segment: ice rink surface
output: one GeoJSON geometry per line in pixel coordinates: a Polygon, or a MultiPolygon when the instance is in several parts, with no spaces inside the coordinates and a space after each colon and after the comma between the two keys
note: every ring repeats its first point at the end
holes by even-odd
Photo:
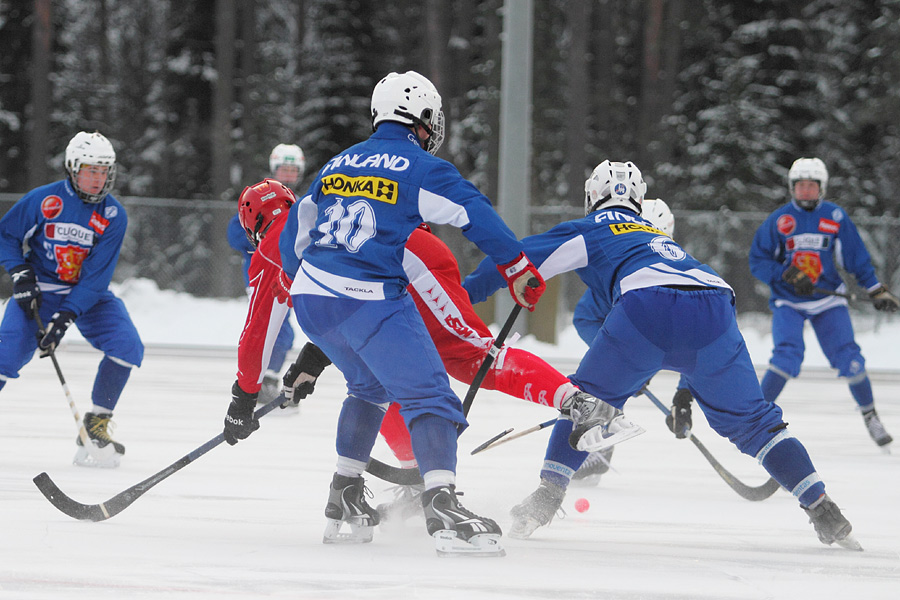
{"type": "MultiPolygon", "coordinates": [[[[625,409],[648,432],[617,447],[613,467],[596,488],[571,488],[562,506],[567,513],[525,540],[504,539],[506,558],[437,558],[422,519],[412,519],[402,529],[378,529],[373,543],[359,546],[322,545],[323,511],[335,460],[334,431],[345,388],[339,372],[330,367],[298,414],[274,413],[264,418],[260,430],[233,448],[223,444],[153,488],[121,514],[100,523],[75,521],[52,506],[33,485],[32,477],[45,470],[72,499],[89,504],[102,502],[169,465],[220,432],[236,367],[234,351],[150,348],[141,369],[135,370],[117,410],[115,438],[128,446],[121,468],[111,471],[72,466],[76,429],[51,361],[34,359],[2,392],[0,451],[0,599],[250,598],[487,600],[534,598],[571,599],[895,599],[900,597],[900,451],[884,456],[870,440],[844,384],[827,371],[809,370],[790,384],[780,399],[792,432],[805,443],[832,497],[842,507],[866,551],[859,553],[822,545],[795,500],[784,490],[756,504],[741,498],[724,483],[690,442],[676,439],[666,430],[662,413],[643,396],[631,399],[625,409]],[[576,513],[573,502],[583,497],[591,503],[588,512],[576,513]]],[[[460,438],[458,482],[466,506],[509,527],[509,510],[536,487],[548,430],[535,433],[475,456],[468,451],[508,426],[523,429],[554,417],[554,411],[482,389],[470,414],[471,427],[460,438]]],[[[99,352],[74,342],[59,353],[59,362],[81,411],[87,410],[99,352]]],[[[694,434],[741,480],[756,487],[768,478],[760,466],[713,433],[695,407],[694,434]]],[[[879,411],[888,430],[900,436],[900,373],[876,372],[872,378],[879,411]]],[[[651,390],[668,405],[674,391],[675,375],[663,372],[651,382],[651,390]]],[[[373,505],[391,499],[391,484],[369,477],[373,505]]],[[[395,463],[380,440],[375,455],[386,462],[395,463]]]]}

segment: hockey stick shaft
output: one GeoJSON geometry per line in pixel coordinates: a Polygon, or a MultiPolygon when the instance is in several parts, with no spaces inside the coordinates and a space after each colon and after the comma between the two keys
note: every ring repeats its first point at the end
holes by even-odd
{"type": "MultiPolygon", "coordinates": [[[[472,381],[463,402],[463,410],[464,416],[467,416],[474,400],[476,394],[497,356],[500,352],[507,337],[519,315],[522,308],[520,304],[516,303],[506,320],[500,331],[494,340],[478,371],[472,381]]],[[[536,278],[531,277],[527,283],[528,286],[534,288],[540,285],[536,278]]]]}
{"type": "Polygon", "coordinates": [[[850,301],[859,301],[869,303],[874,303],[873,299],[867,296],[861,296],[851,293],[843,293],[825,289],[816,287],[814,288],[814,292],[825,295],[834,296],[844,298],[850,301]]]}
{"type": "MultiPolygon", "coordinates": [[[[691,433],[689,438],[723,480],[737,493],[742,497],[751,501],[762,501],[774,494],[781,487],[775,479],[771,478],[760,486],[752,487],[745,484],[728,471],[696,437],[691,433]]],[[[646,396],[666,415],[670,414],[669,409],[651,392],[646,387],[640,391],[646,396]]]]}
{"type": "MultiPolygon", "coordinates": [[[[82,504],[72,499],[62,492],[46,472],[42,472],[32,480],[47,499],[62,512],[73,518],[80,520],[100,521],[108,519],[122,512],[153,487],[170,476],[196,460],[225,441],[224,434],[220,433],[202,445],[163,469],[137,484],[132,486],[103,503],[91,505],[82,504]]],[[[261,418],[279,406],[286,400],[282,392],[276,399],[255,411],[255,418],[261,418]]]]}
{"type": "MultiPolygon", "coordinates": [[[[78,430],[78,436],[87,452],[93,456],[97,457],[94,446],[91,442],[80,413],[75,403],[59,364],[54,349],[50,349],[48,353],[59,380],[78,430]]],[[[39,333],[43,336],[46,330],[37,309],[33,310],[33,317],[38,325],[39,333]]]]}
{"type": "Polygon", "coordinates": [[[558,419],[554,418],[512,435],[505,437],[514,430],[508,429],[480,445],[470,452],[471,456],[483,451],[522,437],[529,434],[539,431],[556,423],[558,419]]]}
{"type": "Polygon", "coordinates": [[[503,345],[521,310],[522,306],[517,303],[512,309],[507,319],[496,338],[494,339],[490,348],[472,382],[469,387],[463,403],[463,412],[466,417],[472,405],[476,394],[484,380],[496,357],[501,350],[503,345]]]}

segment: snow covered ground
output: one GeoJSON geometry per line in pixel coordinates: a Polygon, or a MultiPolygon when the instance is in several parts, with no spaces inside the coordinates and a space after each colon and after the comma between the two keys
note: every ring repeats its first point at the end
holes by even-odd
{"type": "MultiPolygon", "coordinates": [[[[160,470],[219,433],[235,371],[234,343],[243,321],[243,302],[202,301],[154,289],[140,280],[119,287],[149,348],[143,367],[134,372],[116,414],[116,437],[129,448],[119,470],[93,470],[71,466],[76,430],[51,362],[35,359],[2,391],[0,407],[5,434],[0,439],[0,599],[180,598],[206,599],[237,598],[492,600],[531,598],[710,599],[853,598],[894,599],[900,596],[900,454],[882,455],[869,439],[846,389],[812,346],[804,374],[788,385],[781,401],[794,434],[805,443],[832,496],[844,510],[866,551],[859,553],[821,545],[796,502],[783,490],[761,503],[745,501],[729,488],[689,441],[675,440],[665,427],[661,412],[643,397],[631,399],[626,409],[648,432],[618,448],[610,471],[596,488],[571,488],[563,506],[568,514],[526,540],[503,539],[508,555],[500,559],[436,558],[422,520],[413,519],[401,530],[378,530],[373,544],[354,546],[322,545],[323,509],[334,462],[334,429],[344,390],[340,375],[330,367],[298,415],[277,411],[263,419],[260,431],[234,448],[222,445],[162,482],[117,516],[100,523],[75,521],[53,508],[30,481],[45,470],[70,497],[86,504],[102,502],[160,470]],[[573,502],[582,496],[591,502],[588,512],[576,513],[573,502]]],[[[508,426],[523,429],[553,417],[552,411],[482,389],[470,414],[471,426],[460,439],[458,483],[468,507],[510,526],[509,509],[535,488],[548,431],[536,433],[472,457],[469,450],[508,426]]],[[[882,417],[889,431],[900,436],[899,318],[879,322],[865,314],[856,320],[882,417]]],[[[86,410],[99,354],[72,335],[59,353],[59,362],[81,411],[86,410]]],[[[710,431],[697,412],[694,432],[727,468],[748,485],[761,485],[768,477],[757,464],[710,431]]],[[[583,348],[570,330],[558,346],[522,341],[568,372],[583,348]]],[[[744,329],[755,361],[764,365],[770,348],[758,317],[744,329]]],[[[650,387],[667,404],[674,390],[675,375],[661,372],[650,387]]],[[[374,504],[391,499],[390,484],[369,478],[374,504]]],[[[381,441],[375,456],[392,462],[381,441]]]]}

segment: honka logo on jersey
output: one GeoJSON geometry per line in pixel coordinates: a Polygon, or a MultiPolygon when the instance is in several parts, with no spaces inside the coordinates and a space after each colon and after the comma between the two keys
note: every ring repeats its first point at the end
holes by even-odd
{"type": "Polygon", "coordinates": [[[345,196],[362,197],[390,204],[396,204],[399,195],[397,182],[385,178],[370,176],[362,176],[352,177],[341,174],[335,174],[322,177],[322,194],[340,194],[345,196]]]}
{"type": "Polygon", "coordinates": [[[614,223],[609,225],[611,231],[616,235],[635,232],[639,231],[652,233],[662,235],[666,234],[658,229],[657,229],[647,225],[636,223],[614,223]]]}
{"type": "Polygon", "coordinates": [[[92,215],[89,223],[92,229],[97,232],[98,235],[102,235],[105,231],[105,230],[109,225],[109,220],[102,217],[98,214],[95,211],[92,215]]]}
{"type": "Polygon", "coordinates": [[[838,234],[840,229],[840,223],[829,219],[821,218],[818,224],[818,230],[828,234],[838,234]]]}
{"type": "Polygon", "coordinates": [[[89,246],[93,244],[94,234],[92,230],[79,225],[68,223],[49,223],[44,225],[44,234],[47,239],[57,242],[68,243],[73,242],[85,246],[89,246]]]}

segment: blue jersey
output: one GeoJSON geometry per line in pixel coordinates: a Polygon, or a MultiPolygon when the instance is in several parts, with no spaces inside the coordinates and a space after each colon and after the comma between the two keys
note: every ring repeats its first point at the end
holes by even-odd
{"type": "Polygon", "coordinates": [[[858,283],[870,291],[880,286],[868,252],[853,222],[844,210],[832,202],[821,202],[814,211],[805,211],[792,201],[773,212],[755,233],[749,257],[751,274],[771,287],[770,306],[789,306],[814,313],[847,303],[843,298],[818,294],[811,296],[799,296],[794,293],[794,287],[782,280],[782,274],[791,265],[795,265],[809,277],[817,287],[842,293],[846,287],[838,272],[838,266],[854,275],[858,283]]]}
{"type": "MultiPolygon", "coordinates": [[[[590,289],[597,303],[610,308],[617,302],[620,296],[633,289],[670,285],[715,287],[731,289],[712,269],[693,258],[663,232],[653,227],[651,223],[628,209],[610,208],[594,212],[583,218],[562,223],[543,233],[523,239],[526,254],[537,267],[545,280],[560,273],[574,270],[590,289]]],[[[472,274],[465,279],[464,285],[473,303],[481,302],[506,283],[494,267],[483,261],[472,274]]]]}
{"type": "Polygon", "coordinates": [[[598,302],[592,291],[587,289],[577,303],[573,315],[573,323],[580,338],[589,346],[599,331],[611,307],[598,302]]]}
{"type": "Polygon", "coordinates": [[[69,310],[79,316],[94,306],[108,288],[116,266],[127,225],[127,217],[123,206],[110,193],[98,204],[84,203],[76,193],[67,179],[36,188],[25,195],[0,220],[0,263],[8,270],[27,262],[34,268],[42,292],[66,295],[58,310],[69,310]]]}
{"type": "Polygon", "coordinates": [[[409,128],[387,121],[367,140],[348,149],[326,163],[303,198],[294,204],[280,239],[283,268],[294,280],[291,294],[311,294],[371,300],[397,298],[404,295],[408,280],[403,267],[404,247],[412,231],[424,221],[455,225],[496,264],[513,261],[522,252],[522,245],[493,209],[488,199],[460,175],[453,165],[424,151],[409,128]]]}
{"type": "Polygon", "coordinates": [[[249,285],[249,279],[248,274],[253,252],[256,250],[247,237],[246,233],[240,223],[239,215],[235,214],[228,223],[227,232],[227,239],[230,247],[241,254],[245,285],[249,285]]]}

